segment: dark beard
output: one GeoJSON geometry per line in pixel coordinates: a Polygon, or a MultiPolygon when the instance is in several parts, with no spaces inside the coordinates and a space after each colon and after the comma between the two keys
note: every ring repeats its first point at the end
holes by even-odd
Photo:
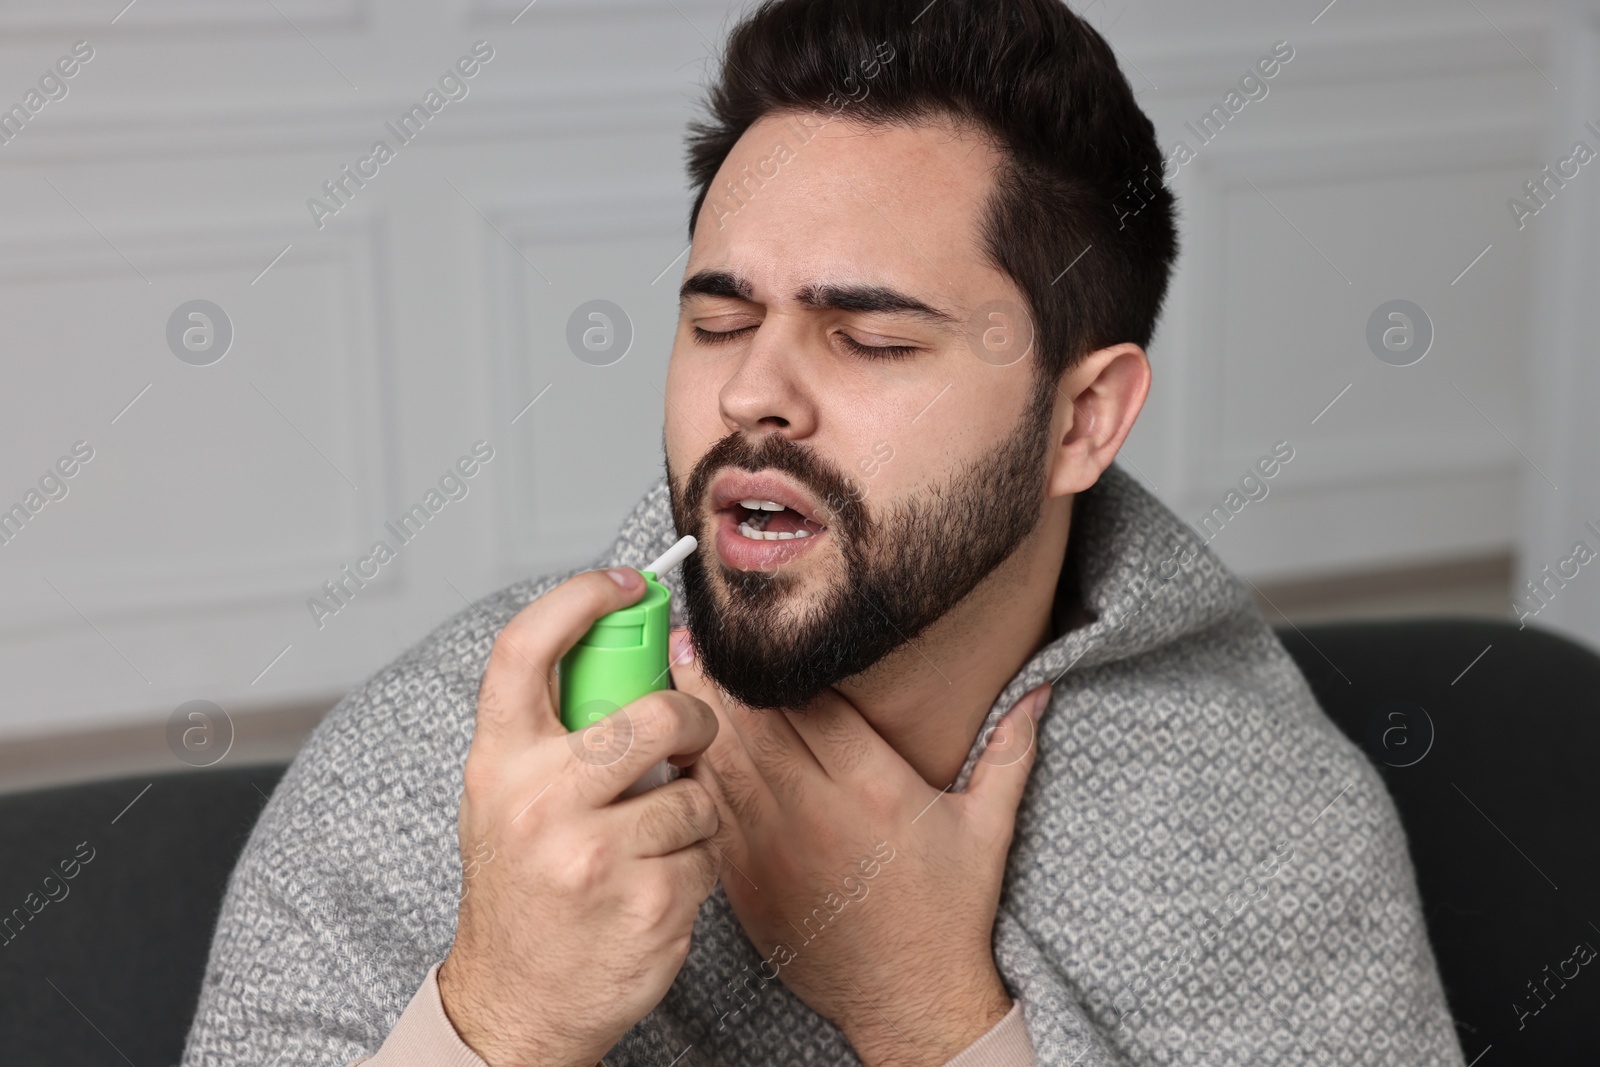
{"type": "Polygon", "coordinates": [[[752,445],[737,431],[717,442],[697,464],[681,497],[669,463],[667,471],[674,520],[680,534],[693,533],[702,543],[681,565],[686,615],[704,673],[733,699],[753,708],[800,711],[831,685],[864,672],[921,634],[1009,557],[1034,529],[1042,512],[1053,390],[1036,388],[1018,428],[997,447],[964,466],[943,485],[896,504],[876,519],[864,507],[865,490],[818,458],[812,450],[771,431],[752,445]],[[700,519],[712,477],[729,467],[752,471],[775,469],[790,475],[820,501],[830,536],[837,540],[845,566],[845,578],[805,604],[792,604],[799,583],[791,573],[736,570],[721,563],[700,519]],[[719,605],[707,571],[707,559],[721,575],[729,603],[719,605]]]}

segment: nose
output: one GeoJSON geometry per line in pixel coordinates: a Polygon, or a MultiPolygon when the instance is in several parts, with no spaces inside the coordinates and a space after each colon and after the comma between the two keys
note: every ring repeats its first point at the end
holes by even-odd
{"type": "Polygon", "coordinates": [[[755,437],[780,431],[793,441],[810,436],[816,429],[816,400],[802,373],[808,361],[805,337],[780,317],[769,315],[753,333],[752,341],[719,392],[719,408],[727,428],[755,437]]]}

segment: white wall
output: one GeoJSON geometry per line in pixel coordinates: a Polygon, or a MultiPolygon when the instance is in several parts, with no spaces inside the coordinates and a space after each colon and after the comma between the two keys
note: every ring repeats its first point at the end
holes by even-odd
{"type": "Polygon", "coordinates": [[[1312,22],[1324,5],[1232,4],[1224,21],[1213,5],[1134,5],[1110,32],[1160,130],[1162,144],[1201,142],[1184,124],[1195,123],[1275,41],[1288,41],[1295,56],[1177,176],[1186,239],[1180,279],[1152,352],[1157,385],[1127,453],[1179,513],[1197,523],[1276,441],[1288,441],[1295,454],[1260,504],[1248,504],[1211,542],[1230,565],[1256,579],[1493,551],[1511,544],[1518,457],[1510,442],[1524,439],[1525,380],[1515,355],[1525,344],[1531,243],[1508,231],[1504,201],[1539,164],[1538,127],[1554,95],[1533,65],[1544,62],[1539,5],[1481,6],[1510,40],[1466,4],[1388,5],[1341,0],[1312,22]],[[1365,338],[1373,309],[1395,298],[1420,304],[1435,325],[1433,347],[1419,364],[1398,368],[1376,359],[1365,338]],[[1491,242],[1495,247],[1457,282],[1458,275],[1491,242]]]}
{"type": "MultiPolygon", "coordinates": [[[[236,709],[334,694],[369,674],[463,603],[522,575],[592,559],[660,466],[661,390],[686,242],[682,134],[734,7],[705,0],[378,2],[361,0],[143,0],[120,13],[98,0],[30,0],[0,10],[0,104],[16,100],[80,38],[95,55],[0,153],[1,506],[10,506],[81,439],[95,455],[0,553],[0,737],[159,719],[196,697],[236,709]],[[305,601],[368,547],[480,439],[496,456],[338,615],[316,625],[305,601]],[[320,230],[305,203],[370,144],[480,39],[495,57],[320,230]],[[566,347],[566,320],[579,303],[601,297],[625,308],[636,335],[626,358],[604,368],[581,363],[566,347]],[[219,304],[235,329],[228,355],[208,367],[181,363],[166,340],[169,315],[193,298],[219,304]]],[[[1167,146],[1280,39],[1295,57],[1178,176],[1186,254],[1153,357],[1157,384],[1126,456],[1180,513],[1196,520],[1277,440],[1291,441],[1296,457],[1212,542],[1240,572],[1258,579],[1496,550],[1573,519],[1520,504],[1531,397],[1560,386],[1532,380],[1526,355],[1535,245],[1504,207],[1571,131],[1545,135],[1553,117],[1577,106],[1544,81],[1551,17],[1542,3],[1430,0],[1317,3],[1097,0],[1085,10],[1116,46],[1167,146]],[[1424,361],[1402,369],[1379,362],[1363,339],[1370,312],[1394,297],[1422,305],[1438,335],[1424,361]]]]}
{"type": "MultiPolygon", "coordinates": [[[[1600,396],[1600,366],[1595,297],[1600,290],[1600,158],[1579,168],[1579,175],[1562,186],[1547,185],[1548,202],[1527,224],[1542,248],[1533,278],[1533,328],[1526,366],[1531,383],[1529,465],[1537,464],[1539,476],[1524,477],[1518,512],[1521,552],[1515,584],[1524,623],[1553,628],[1600,645],[1600,513],[1600,426],[1594,415],[1600,396]],[[1538,593],[1528,592],[1528,582],[1538,586],[1538,593]]],[[[1563,88],[1544,140],[1546,149],[1541,165],[1571,155],[1577,140],[1600,152],[1600,0],[1566,0],[1559,6],[1552,74],[1563,88]]]]}

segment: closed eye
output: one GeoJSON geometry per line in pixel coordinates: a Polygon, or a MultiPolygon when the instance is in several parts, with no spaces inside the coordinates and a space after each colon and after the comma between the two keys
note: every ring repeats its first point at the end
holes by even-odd
{"type": "Polygon", "coordinates": [[[725,343],[756,328],[756,324],[728,331],[709,331],[697,326],[693,327],[693,334],[697,342],[704,344],[718,344],[725,343]]]}
{"type": "Polygon", "coordinates": [[[878,346],[862,344],[847,334],[839,334],[840,338],[846,348],[858,355],[868,358],[893,359],[905,358],[919,351],[918,347],[901,345],[878,346]]]}
{"type": "MultiPolygon", "coordinates": [[[[871,359],[895,359],[909,357],[920,350],[915,346],[898,345],[880,346],[863,344],[847,334],[839,333],[839,338],[846,348],[856,355],[871,359]]],[[[726,331],[709,331],[697,326],[693,327],[693,336],[698,343],[711,345],[727,343],[757,328],[757,324],[726,331]]]]}

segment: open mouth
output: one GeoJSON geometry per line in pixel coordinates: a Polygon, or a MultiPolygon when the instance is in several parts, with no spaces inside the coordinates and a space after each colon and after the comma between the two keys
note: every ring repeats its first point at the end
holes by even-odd
{"type": "Polygon", "coordinates": [[[743,571],[778,572],[817,552],[819,546],[827,543],[828,526],[823,520],[830,517],[801,485],[783,473],[771,470],[751,472],[730,469],[717,476],[709,489],[715,516],[715,552],[724,566],[743,571]]]}
{"type": "Polygon", "coordinates": [[[752,498],[738,500],[730,508],[736,520],[736,528],[739,534],[749,539],[770,541],[803,539],[821,533],[826,527],[775,501],[752,498]]]}

